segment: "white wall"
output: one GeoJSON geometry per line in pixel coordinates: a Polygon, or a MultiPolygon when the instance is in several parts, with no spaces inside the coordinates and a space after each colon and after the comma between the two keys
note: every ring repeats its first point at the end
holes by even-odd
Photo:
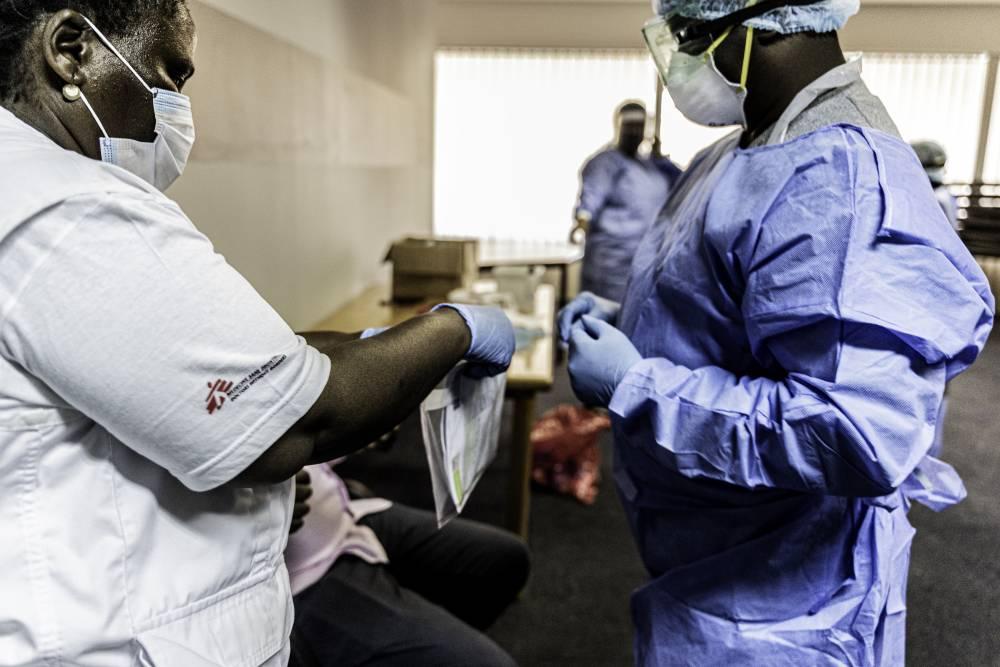
{"type": "Polygon", "coordinates": [[[199,136],[190,168],[170,193],[229,260],[295,328],[305,328],[321,320],[384,273],[381,260],[390,241],[406,233],[426,233],[431,229],[433,68],[434,35],[433,0],[297,0],[294,9],[272,0],[196,0],[191,4],[198,27],[197,75],[190,84],[199,136]]]}

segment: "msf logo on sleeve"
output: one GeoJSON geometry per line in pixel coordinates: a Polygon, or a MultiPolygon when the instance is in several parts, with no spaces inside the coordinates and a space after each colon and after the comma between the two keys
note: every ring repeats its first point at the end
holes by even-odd
{"type": "Polygon", "coordinates": [[[211,415],[220,410],[229,398],[229,392],[232,391],[234,384],[220,379],[213,383],[209,382],[207,386],[210,390],[206,400],[208,413],[211,415]]]}
{"type": "Polygon", "coordinates": [[[226,403],[234,403],[273,371],[283,364],[287,359],[287,355],[280,355],[272,358],[262,366],[253,371],[238,383],[228,382],[222,379],[207,384],[209,392],[205,400],[208,413],[212,415],[221,410],[226,403]]]}

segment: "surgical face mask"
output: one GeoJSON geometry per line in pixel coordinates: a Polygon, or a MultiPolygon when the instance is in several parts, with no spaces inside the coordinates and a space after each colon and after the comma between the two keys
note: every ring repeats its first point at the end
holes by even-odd
{"type": "Polygon", "coordinates": [[[630,109],[623,111],[619,111],[617,115],[616,143],[619,149],[627,155],[634,156],[638,154],[646,139],[646,133],[649,120],[645,111],[640,109],[630,109]]]}
{"type": "Polygon", "coordinates": [[[85,18],[95,34],[115,56],[119,58],[140,83],[152,96],[153,111],[156,121],[154,142],[145,142],[129,139],[110,137],[96,113],[83,93],[79,90],[79,96],[95,120],[103,135],[100,141],[102,161],[121,167],[141,178],[163,192],[178,179],[186,167],[195,139],[195,131],[190,98],[182,94],[158,88],[150,87],[118,50],[90,20],[85,18]]]}
{"type": "Polygon", "coordinates": [[[644,32],[648,45],[671,97],[679,111],[692,122],[707,126],[747,125],[745,109],[753,28],[748,28],[740,84],[732,83],[719,71],[713,54],[731,33],[730,28],[701,54],[695,55],[677,50],[677,45],[670,34],[665,21],[656,21],[646,25],[644,32]]]}

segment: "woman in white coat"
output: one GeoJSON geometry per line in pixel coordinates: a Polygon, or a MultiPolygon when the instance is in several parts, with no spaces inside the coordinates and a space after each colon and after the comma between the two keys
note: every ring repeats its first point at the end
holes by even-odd
{"type": "Polygon", "coordinates": [[[283,665],[288,660],[292,605],[282,554],[291,518],[293,477],[303,466],[343,456],[396,426],[462,357],[491,373],[507,367],[515,344],[512,327],[500,311],[448,306],[370,339],[339,333],[298,337],[162,192],[181,174],[195,138],[190,102],[180,91],[194,70],[195,29],[184,0],[1,0],[0,10],[0,665],[134,666],[283,665]]]}

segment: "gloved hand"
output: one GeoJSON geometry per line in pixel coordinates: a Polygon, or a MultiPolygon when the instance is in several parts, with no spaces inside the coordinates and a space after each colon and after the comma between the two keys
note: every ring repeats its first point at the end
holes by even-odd
{"type": "Polygon", "coordinates": [[[578,297],[560,311],[558,318],[559,333],[562,343],[569,343],[572,328],[577,324],[582,316],[587,315],[610,324],[615,325],[621,308],[620,304],[598,296],[590,292],[582,292],[578,297]]]}
{"type": "Polygon", "coordinates": [[[586,406],[606,408],[629,369],[643,359],[627,336],[612,325],[585,314],[573,328],[570,337],[569,371],[574,392],[586,406]]]}
{"type": "Polygon", "coordinates": [[[380,327],[378,328],[372,328],[364,330],[360,336],[360,340],[366,340],[377,336],[389,330],[392,327],[380,327]]]}
{"type": "Polygon", "coordinates": [[[443,304],[433,309],[435,311],[445,308],[449,308],[459,313],[465,321],[471,333],[472,342],[465,358],[471,365],[467,373],[474,377],[491,377],[505,372],[509,367],[516,348],[515,333],[512,323],[500,308],[458,304],[443,304]]]}

